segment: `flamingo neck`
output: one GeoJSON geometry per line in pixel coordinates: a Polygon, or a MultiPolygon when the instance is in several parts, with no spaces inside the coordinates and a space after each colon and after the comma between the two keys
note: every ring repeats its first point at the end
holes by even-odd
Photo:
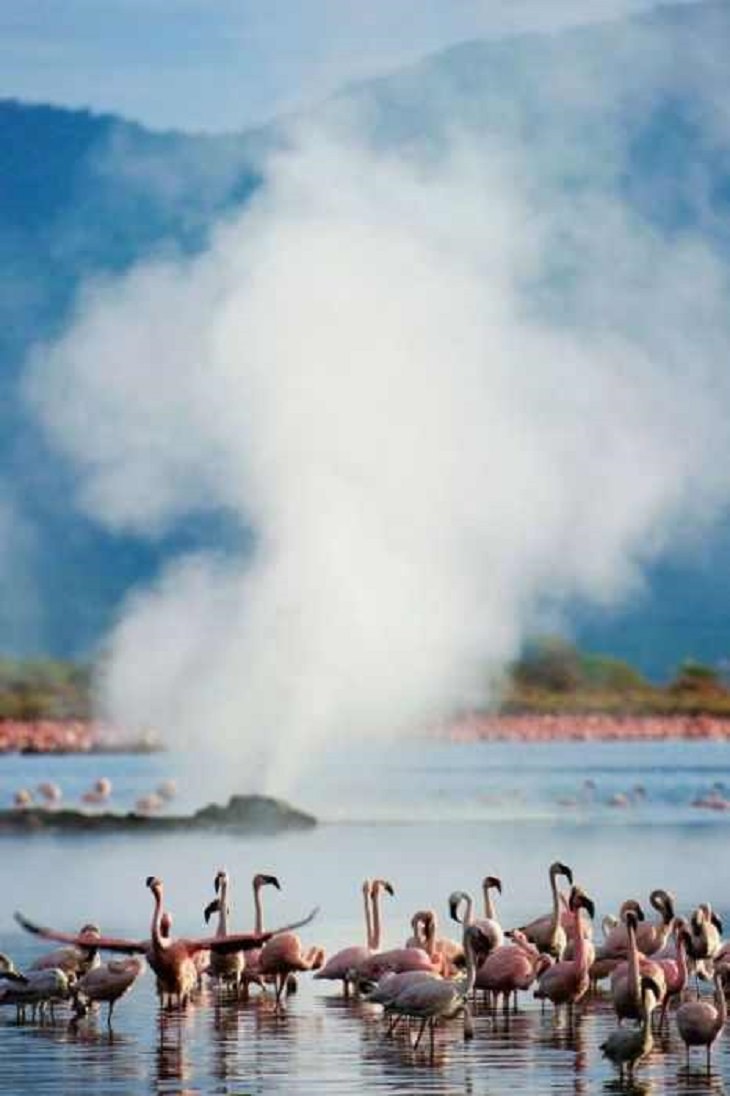
{"type": "Polygon", "coordinates": [[[466,928],[474,923],[473,900],[470,894],[463,893],[463,897],[466,907],[463,924],[466,928]]]}
{"type": "Polygon", "coordinates": [[[483,888],[484,900],[485,918],[492,920],[496,920],[496,913],[494,903],[491,896],[491,890],[489,885],[485,884],[483,888]]]}
{"type": "Polygon", "coordinates": [[[219,895],[220,901],[219,915],[217,933],[218,936],[224,936],[228,935],[228,916],[229,912],[228,905],[228,885],[226,880],[221,882],[219,895]]]}
{"type": "Polygon", "coordinates": [[[630,986],[633,993],[640,993],[640,964],[639,951],[636,939],[636,930],[632,921],[627,925],[628,943],[628,973],[630,986]]]}
{"type": "Polygon", "coordinates": [[[373,951],[379,951],[381,947],[381,940],[382,934],[380,908],[380,887],[376,884],[371,889],[372,917],[372,923],[373,951]]]}
{"type": "Polygon", "coordinates": [[[715,1001],[717,1012],[717,1016],[715,1024],[715,1030],[719,1033],[724,1026],[727,1018],[727,1004],[721,978],[716,975],[715,982],[715,1001]]]}
{"type": "Polygon", "coordinates": [[[581,909],[578,905],[573,912],[573,922],[574,930],[573,935],[574,961],[577,967],[580,971],[587,970],[589,965],[589,956],[585,938],[583,934],[581,922],[581,909]]]}
{"type": "Polygon", "coordinates": [[[680,934],[676,944],[677,970],[683,988],[686,984],[689,973],[687,962],[686,942],[680,934]]]}
{"type": "Polygon", "coordinates": [[[366,941],[367,947],[371,950],[377,950],[374,940],[373,927],[371,914],[369,897],[370,893],[370,885],[368,880],[363,886],[364,912],[365,916],[366,936],[366,941]]]}
{"type": "Polygon", "coordinates": [[[162,888],[158,887],[153,891],[154,905],[151,927],[151,937],[153,945],[157,950],[162,950],[168,947],[170,942],[169,938],[163,935],[161,927],[163,904],[162,888]]]}
{"type": "Polygon", "coordinates": [[[473,944],[469,932],[465,931],[463,935],[462,942],[466,959],[466,966],[465,981],[463,991],[464,997],[468,997],[474,988],[477,972],[477,963],[473,944]]]}
{"type": "Polygon", "coordinates": [[[551,943],[554,949],[557,945],[561,927],[561,909],[560,896],[557,885],[556,874],[552,872],[550,874],[550,880],[552,896],[551,938],[551,943]]]}
{"type": "Polygon", "coordinates": [[[254,883],[254,888],[255,924],[254,931],[258,934],[263,933],[263,913],[261,895],[260,897],[261,884],[258,878],[254,883]]]}

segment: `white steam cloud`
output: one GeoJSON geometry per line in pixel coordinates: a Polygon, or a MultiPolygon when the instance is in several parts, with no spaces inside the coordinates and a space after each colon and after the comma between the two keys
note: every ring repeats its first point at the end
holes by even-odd
{"type": "Polygon", "coordinates": [[[56,442],[78,467],[80,499],[87,512],[109,527],[158,537],[192,511],[222,507],[256,532],[254,554],[201,554],[175,562],[151,589],[134,592],[111,637],[102,697],[108,712],[127,725],[154,725],[176,742],[214,746],[245,758],[249,787],[281,793],[304,755],[328,738],[413,727],[485,698],[487,682],[542,618],[582,598],[610,605],[637,587],[643,563],[716,516],[730,494],[730,385],[725,270],[706,247],[688,238],[662,239],[601,191],[569,202],[520,183],[528,177],[518,155],[494,144],[477,152],[458,140],[440,157],[393,155],[310,130],[270,162],[260,195],[196,259],[149,263],[113,283],[91,287],[68,334],[33,363],[28,392],[56,442]],[[576,286],[557,297],[551,288],[556,269],[572,268],[576,286]]]}

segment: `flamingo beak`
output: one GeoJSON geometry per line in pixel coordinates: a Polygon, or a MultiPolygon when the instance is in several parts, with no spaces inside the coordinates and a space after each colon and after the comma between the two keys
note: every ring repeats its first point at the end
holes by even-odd
{"type": "Polygon", "coordinates": [[[390,896],[394,896],[394,889],[391,883],[387,881],[383,881],[383,888],[390,896]]]}
{"type": "Polygon", "coordinates": [[[461,923],[458,915],[459,903],[459,899],[452,896],[449,900],[449,908],[450,918],[458,923],[461,923]]]}
{"type": "Polygon", "coordinates": [[[148,876],[145,883],[146,886],[151,889],[158,883],[156,877],[148,876]]]}
{"type": "Polygon", "coordinates": [[[566,877],[571,885],[573,884],[573,874],[571,868],[561,863],[559,866],[559,873],[566,877]]]}
{"type": "Polygon", "coordinates": [[[588,913],[592,920],[595,916],[595,906],[593,901],[586,895],[580,895],[580,904],[588,913]]]}
{"type": "Polygon", "coordinates": [[[281,886],[277,877],[273,875],[261,875],[261,881],[262,885],[272,885],[277,889],[281,890],[281,886]]]}
{"type": "Polygon", "coordinates": [[[488,876],[484,881],[484,886],[489,888],[493,888],[499,891],[500,895],[502,892],[502,886],[501,879],[497,877],[492,876],[488,876]]]}

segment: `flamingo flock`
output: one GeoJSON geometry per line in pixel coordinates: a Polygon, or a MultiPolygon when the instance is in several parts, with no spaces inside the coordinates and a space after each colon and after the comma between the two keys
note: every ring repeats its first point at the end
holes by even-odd
{"type": "Polygon", "coordinates": [[[730,941],[723,943],[721,920],[706,901],[679,917],[672,894],[657,887],[647,897],[655,916],[648,920],[641,900],[631,896],[602,920],[602,940],[594,935],[595,903],[565,863],[555,860],[547,869],[551,909],[517,927],[503,927],[491,892],[502,893],[502,879],[488,874],[482,881],[484,912],[478,916],[471,892],[457,889],[443,899],[455,931],[452,937],[441,932],[435,907],[414,911],[403,945],[385,946],[384,900],[393,898],[395,887],[383,878],[365,879],[361,888],[364,928],[363,938],[327,958],[321,944],[305,946],[297,932],[311,923],[318,910],[292,924],[264,930],[262,888],[282,889],[277,876],[261,873],[252,876],[255,922],[253,931],[231,931],[230,875],[223,868],[213,877],[214,898],[202,910],[206,925],[217,914],[213,935],[174,937],[162,880],[152,875],[145,880],[153,902],[149,935],[140,939],[111,938],[90,922],[74,934],[38,924],[17,912],[16,919],[25,930],[59,945],[21,973],[7,956],[0,956],[0,1004],[15,1005],[19,1022],[49,1014],[63,1004],[71,1010],[71,1024],[81,1022],[105,1002],[109,1029],[115,1004],[135,987],[149,965],[163,1010],[185,1010],[200,999],[201,986],[207,981],[215,992],[245,1004],[254,986],[269,1000],[274,1014],[284,1016],[298,977],[311,971],[315,981],[339,983],[343,1000],[370,1015],[373,1008],[382,1011],[385,1039],[401,1033],[414,1054],[426,1053],[433,1061],[437,1030],[461,1018],[463,1040],[474,1038],[476,1011],[508,1019],[518,1010],[518,997],[528,993],[572,1028],[580,1011],[591,1008],[594,999],[611,1005],[616,1026],[599,1048],[624,1081],[675,1031],[689,1068],[693,1048],[704,1050],[705,1067],[710,1070],[712,1049],[727,1023],[726,987],[730,985],[730,941]]]}

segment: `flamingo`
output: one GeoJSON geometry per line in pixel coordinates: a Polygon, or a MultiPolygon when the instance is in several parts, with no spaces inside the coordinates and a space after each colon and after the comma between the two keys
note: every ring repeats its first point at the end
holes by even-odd
{"type": "Polygon", "coordinates": [[[112,789],[111,781],[107,777],[103,777],[96,780],[91,789],[84,793],[81,798],[83,803],[89,805],[100,805],[105,803],[109,800],[112,789]]]}
{"type": "Polygon", "coordinates": [[[689,942],[689,936],[685,920],[677,918],[674,925],[675,947],[675,956],[665,955],[655,955],[654,960],[661,968],[665,977],[666,987],[659,1020],[659,1030],[662,1026],[671,1000],[680,999],[688,981],[687,949],[689,942]]]}
{"type": "Polygon", "coordinates": [[[314,946],[304,953],[300,938],[293,932],[281,932],[266,942],[260,950],[258,969],[263,976],[273,977],[275,988],[275,1008],[278,1013],[284,1009],[281,998],[289,976],[295,972],[318,970],[324,965],[325,952],[322,947],[314,946]]]}
{"type": "MultiPolygon", "coordinates": [[[[280,891],[281,887],[277,877],[271,874],[257,873],[252,877],[252,886],[254,901],[254,931],[258,933],[264,933],[264,922],[261,889],[265,886],[272,886],[280,891]]],[[[264,989],[264,982],[258,967],[260,952],[260,948],[254,948],[247,952],[240,982],[243,991],[244,999],[248,999],[250,987],[255,984],[264,989]]],[[[291,980],[295,982],[295,976],[291,975],[291,980]]]]}
{"type": "Polygon", "coordinates": [[[686,1065],[689,1070],[690,1050],[691,1046],[704,1046],[706,1050],[706,1066],[709,1073],[712,1047],[722,1031],[727,1018],[727,1009],[724,991],[724,977],[721,971],[716,971],[713,978],[715,990],[714,995],[714,1004],[704,1001],[690,1001],[679,1006],[676,1013],[677,1028],[686,1048],[686,1065]]]}
{"type": "Polygon", "coordinates": [[[76,1017],[83,1016],[92,1002],[108,1002],[107,1026],[111,1030],[112,1013],[116,1002],[129,991],[144,972],[145,966],[144,960],[136,956],[130,956],[122,959],[113,959],[89,971],[78,980],[73,988],[76,1005],[76,1017]]]}
{"type": "Polygon", "coordinates": [[[550,999],[557,1010],[563,1004],[567,1004],[571,1019],[574,1005],[584,997],[589,987],[590,982],[588,956],[585,939],[580,924],[580,910],[584,908],[592,919],[595,911],[593,902],[578,886],[572,886],[568,902],[569,910],[572,916],[575,942],[574,957],[569,960],[559,960],[542,972],[538,979],[538,986],[534,993],[534,997],[540,999],[550,999]]]}
{"type": "MultiPolygon", "coordinates": [[[[391,972],[397,973],[412,970],[423,970],[434,973],[434,966],[424,947],[403,947],[384,951],[376,950],[353,969],[352,977],[359,986],[371,983],[377,983],[384,974],[391,972]]],[[[387,889],[385,880],[374,880],[371,887],[372,919],[374,939],[381,940],[380,892],[387,889]]],[[[393,894],[392,888],[388,883],[389,893],[393,894]]]]}
{"type": "Polygon", "coordinates": [[[663,969],[658,963],[643,956],[638,949],[636,938],[637,914],[633,909],[627,909],[624,916],[625,925],[628,936],[628,958],[617,965],[611,976],[611,992],[614,1006],[620,1025],[625,1018],[640,1019],[642,1014],[642,999],[641,978],[645,976],[651,978],[658,990],[658,1001],[662,1000],[666,992],[666,979],[663,969]]]}
{"type": "Polygon", "coordinates": [[[617,1028],[600,1047],[604,1057],[608,1058],[619,1070],[619,1081],[623,1083],[625,1067],[627,1068],[629,1080],[633,1080],[633,1072],[636,1066],[648,1056],[653,1046],[653,1038],[651,1028],[651,1016],[660,995],[659,987],[647,976],[641,979],[641,1024],[639,1028],[617,1028]]]}
{"type": "Polygon", "coordinates": [[[70,934],[38,925],[16,911],[15,920],[30,933],[81,947],[90,947],[124,953],[145,955],[157,978],[160,991],[184,1006],[197,982],[198,970],[195,960],[198,955],[206,950],[223,953],[258,948],[277,933],[285,933],[307,924],[316,916],[317,908],[302,920],[268,932],[232,934],[226,937],[184,938],[175,939],[164,930],[168,915],[163,909],[163,883],[158,878],[150,876],[145,883],[153,894],[154,904],[150,940],[133,940],[85,934],[70,934]]]}
{"type": "MultiPolygon", "coordinates": [[[[216,933],[216,938],[223,938],[229,935],[229,923],[230,909],[228,901],[229,875],[225,869],[220,869],[217,873],[214,880],[214,887],[217,897],[204,909],[204,918],[207,925],[213,913],[217,911],[219,915],[216,933]]],[[[224,954],[211,954],[208,973],[221,982],[230,984],[232,981],[237,991],[238,989],[245,964],[243,951],[224,954]]]]}
{"type": "MultiPolygon", "coordinates": [[[[476,948],[483,949],[487,944],[478,926],[466,924],[463,933],[463,945],[466,958],[466,971],[453,979],[445,979],[435,976],[411,983],[396,996],[389,1007],[395,1014],[421,1020],[421,1024],[414,1045],[417,1049],[426,1027],[430,1028],[430,1054],[433,1058],[435,1027],[438,1021],[464,1014],[464,1039],[473,1038],[473,1027],[468,999],[473,987],[477,969],[476,948]]],[[[460,899],[455,893],[450,901],[451,915],[457,921],[457,907],[460,899]]]]}
{"type": "Polygon", "coordinates": [[[697,978],[700,972],[705,972],[704,960],[713,959],[721,944],[722,922],[712,909],[710,903],[701,903],[692,913],[690,919],[690,935],[688,947],[688,953],[697,978]]]}
{"type": "Polygon", "coordinates": [[[406,947],[419,947],[426,951],[430,958],[435,969],[444,976],[451,976],[464,966],[465,957],[462,944],[448,938],[436,936],[438,923],[435,911],[431,910],[422,910],[415,913],[411,923],[414,929],[414,935],[406,943],[406,947]]]}
{"type": "Polygon", "coordinates": [[[54,1001],[70,999],[72,989],[72,976],[57,968],[51,968],[42,970],[30,971],[20,978],[15,977],[9,982],[4,981],[0,987],[0,1004],[15,1004],[17,1009],[18,1020],[25,1020],[25,1010],[28,1005],[32,1006],[34,1017],[36,1009],[40,1006],[42,1013],[48,1003],[52,1009],[54,1001]]]}
{"type": "MultiPolygon", "coordinates": [[[[371,913],[371,881],[367,878],[362,885],[362,889],[366,934],[366,946],[354,945],[336,952],[313,976],[315,980],[325,980],[342,981],[344,998],[349,996],[353,970],[381,948],[380,923],[378,923],[378,936],[374,935],[371,913]]],[[[392,895],[393,889],[389,882],[383,881],[383,889],[392,895]]]]}
{"type": "MultiPolygon", "coordinates": [[[[494,916],[489,916],[483,919],[475,919],[473,910],[474,904],[472,896],[464,891],[456,891],[450,896],[456,900],[457,918],[463,925],[477,925],[482,933],[482,947],[486,949],[485,954],[502,944],[505,937],[501,926],[494,916]],[[465,912],[463,918],[458,918],[458,909],[463,903],[465,907],[465,912]]],[[[487,907],[494,915],[494,909],[491,901],[487,897],[489,888],[485,887],[485,898],[487,898],[487,907]]],[[[494,877],[486,877],[491,880],[490,885],[496,885],[501,891],[501,883],[494,877]]]]}
{"type": "Polygon", "coordinates": [[[527,990],[538,976],[551,965],[553,959],[543,953],[519,930],[512,930],[511,941],[492,950],[477,970],[474,991],[482,990],[485,994],[493,996],[493,1008],[497,1008],[499,995],[503,995],[503,1012],[508,1015],[510,995],[514,993],[516,1010],[517,990],[527,990]]]}
{"type": "Polygon", "coordinates": [[[557,877],[562,876],[568,879],[569,883],[573,884],[573,875],[571,869],[557,860],[549,866],[549,878],[553,904],[551,913],[536,919],[526,925],[520,926],[520,931],[541,950],[560,960],[567,944],[567,938],[563,920],[570,925],[572,920],[570,913],[566,906],[566,899],[557,888],[557,877]]]}
{"type": "MultiPolygon", "coordinates": [[[[101,963],[97,944],[82,947],[72,943],[71,945],[56,949],[37,958],[31,965],[30,970],[61,969],[65,974],[80,977],[101,963]]],[[[98,939],[100,935],[100,927],[93,923],[87,923],[81,927],[80,934],[88,938],[98,939]]]]}
{"type": "Polygon", "coordinates": [[[494,947],[500,947],[504,942],[504,933],[497,917],[493,900],[490,893],[495,888],[501,895],[502,891],[501,879],[495,876],[488,875],[483,879],[482,886],[484,906],[484,918],[477,922],[484,933],[494,939],[494,947]],[[491,923],[491,927],[487,929],[487,923],[491,923]]]}

